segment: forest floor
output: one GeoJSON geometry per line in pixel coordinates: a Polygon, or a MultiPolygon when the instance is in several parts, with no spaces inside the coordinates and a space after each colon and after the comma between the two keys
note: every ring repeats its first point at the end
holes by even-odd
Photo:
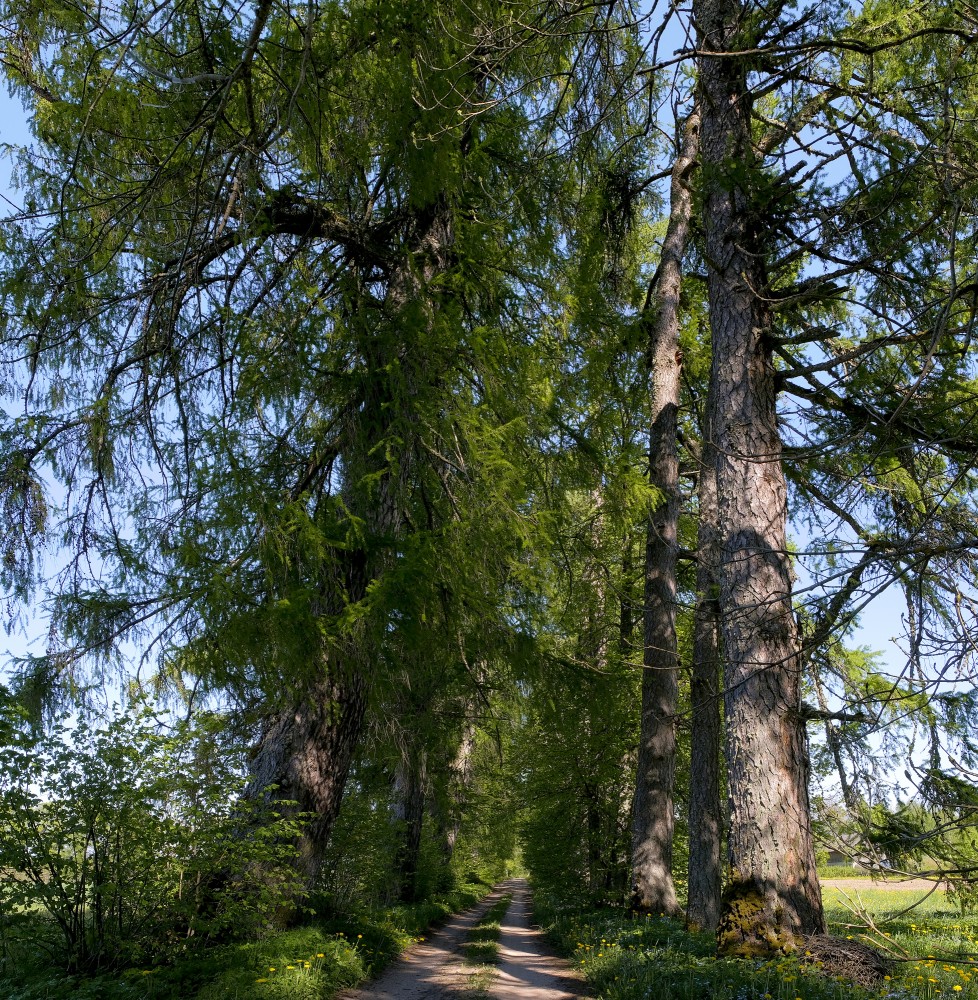
{"type": "Polygon", "coordinates": [[[359,989],[345,992],[336,1000],[448,1000],[460,997],[500,1000],[564,1000],[582,995],[583,981],[567,960],[557,957],[546,943],[541,931],[530,924],[530,894],[526,879],[512,879],[500,884],[480,905],[450,919],[443,927],[409,950],[379,978],[359,989]],[[500,925],[498,944],[498,965],[490,979],[476,983],[472,965],[464,958],[463,945],[466,938],[489,907],[504,894],[512,894],[512,902],[500,925]]]}

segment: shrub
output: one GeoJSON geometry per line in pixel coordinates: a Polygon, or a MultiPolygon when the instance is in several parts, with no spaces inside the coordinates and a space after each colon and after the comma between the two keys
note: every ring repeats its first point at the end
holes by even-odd
{"type": "Polygon", "coordinates": [[[202,718],[162,732],[146,709],[126,712],[100,729],[83,720],[71,725],[64,719],[43,736],[24,729],[8,704],[0,712],[0,836],[0,903],[7,914],[38,909],[49,917],[50,939],[36,941],[69,969],[89,971],[183,954],[224,935],[252,932],[274,908],[299,891],[290,863],[298,821],[260,812],[240,798],[241,775],[218,745],[219,720],[202,718]]]}

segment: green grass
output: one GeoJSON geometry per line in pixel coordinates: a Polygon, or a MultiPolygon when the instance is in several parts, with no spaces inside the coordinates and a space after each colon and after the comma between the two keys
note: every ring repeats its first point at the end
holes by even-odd
{"type": "Polygon", "coordinates": [[[466,961],[475,967],[467,976],[464,993],[471,1000],[482,1000],[488,996],[494,976],[494,966],[498,958],[498,940],[501,928],[501,922],[511,903],[512,895],[507,893],[501,896],[486,912],[469,932],[462,948],[466,961]]]}
{"type": "Polygon", "coordinates": [[[486,912],[468,933],[466,942],[462,946],[466,959],[471,962],[494,962],[498,955],[498,940],[500,933],[501,921],[508,909],[512,899],[512,894],[503,894],[486,912]]]}
{"type": "Polygon", "coordinates": [[[978,968],[963,963],[971,953],[978,961],[978,916],[963,917],[938,891],[912,912],[893,919],[895,913],[925,896],[923,892],[875,888],[861,891],[853,903],[870,922],[862,921],[844,905],[838,890],[825,890],[826,909],[832,933],[875,945],[900,959],[891,978],[872,991],[824,976],[803,962],[803,956],[766,961],[716,958],[714,936],[688,933],[679,922],[660,917],[630,917],[624,910],[615,908],[587,911],[560,906],[538,893],[535,919],[548,930],[551,939],[582,971],[593,995],[601,1000],[871,1000],[933,1000],[938,997],[978,998],[978,968]]]}
{"type": "Polygon", "coordinates": [[[37,945],[45,930],[39,918],[26,916],[0,923],[0,996],[7,1000],[200,1000],[327,1000],[340,990],[355,985],[376,974],[415,941],[422,940],[427,927],[475,904],[490,889],[488,885],[473,883],[433,902],[335,915],[294,930],[273,934],[261,941],[219,947],[179,962],[86,978],[65,976],[37,945]]]}

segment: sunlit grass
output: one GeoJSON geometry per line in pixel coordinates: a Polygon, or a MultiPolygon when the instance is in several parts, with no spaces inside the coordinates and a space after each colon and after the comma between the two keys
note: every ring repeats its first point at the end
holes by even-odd
{"type": "Polygon", "coordinates": [[[498,943],[501,927],[501,922],[511,903],[512,895],[507,893],[501,896],[486,912],[468,933],[462,949],[467,963],[476,966],[467,975],[464,993],[473,1000],[478,1000],[488,996],[495,973],[494,967],[498,957],[498,943]]]}
{"type": "Polygon", "coordinates": [[[468,933],[466,941],[462,947],[467,960],[473,962],[494,962],[498,954],[498,940],[500,933],[501,921],[508,909],[512,899],[512,894],[505,894],[492,905],[468,933]]]}

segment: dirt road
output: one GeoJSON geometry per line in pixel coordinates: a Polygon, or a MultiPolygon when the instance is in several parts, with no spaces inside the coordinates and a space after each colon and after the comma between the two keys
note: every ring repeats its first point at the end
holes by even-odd
{"type": "Polygon", "coordinates": [[[525,880],[514,879],[501,884],[477,907],[453,918],[442,928],[432,933],[426,941],[410,949],[378,979],[357,990],[344,992],[337,1000],[450,1000],[472,995],[468,984],[474,968],[465,962],[460,948],[468,932],[492,903],[504,892],[513,893],[513,900],[501,926],[499,945],[499,966],[488,993],[495,1000],[564,1000],[582,995],[582,983],[568,962],[555,956],[547,949],[541,932],[529,925],[529,891],[525,880]]]}
{"type": "Polygon", "coordinates": [[[506,885],[513,894],[513,900],[501,926],[499,945],[499,968],[490,992],[494,1000],[558,1000],[583,995],[583,983],[569,963],[554,956],[547,946],[541,931],[530,924],[530,895],[525,880],[512,880],[506,885]]]}
{"type": "Polygon", "coordinates": [[[944,885],[936,885],[933,880],[918,878],[910,878],[902,880],[873,880],[869,878],[852,877],[854,878],[832,878],[820,880],[823,887],[838,888],[846,891],[879,889],[889,891],[913,891],[922,892],[943,890],[944,885]]]}

